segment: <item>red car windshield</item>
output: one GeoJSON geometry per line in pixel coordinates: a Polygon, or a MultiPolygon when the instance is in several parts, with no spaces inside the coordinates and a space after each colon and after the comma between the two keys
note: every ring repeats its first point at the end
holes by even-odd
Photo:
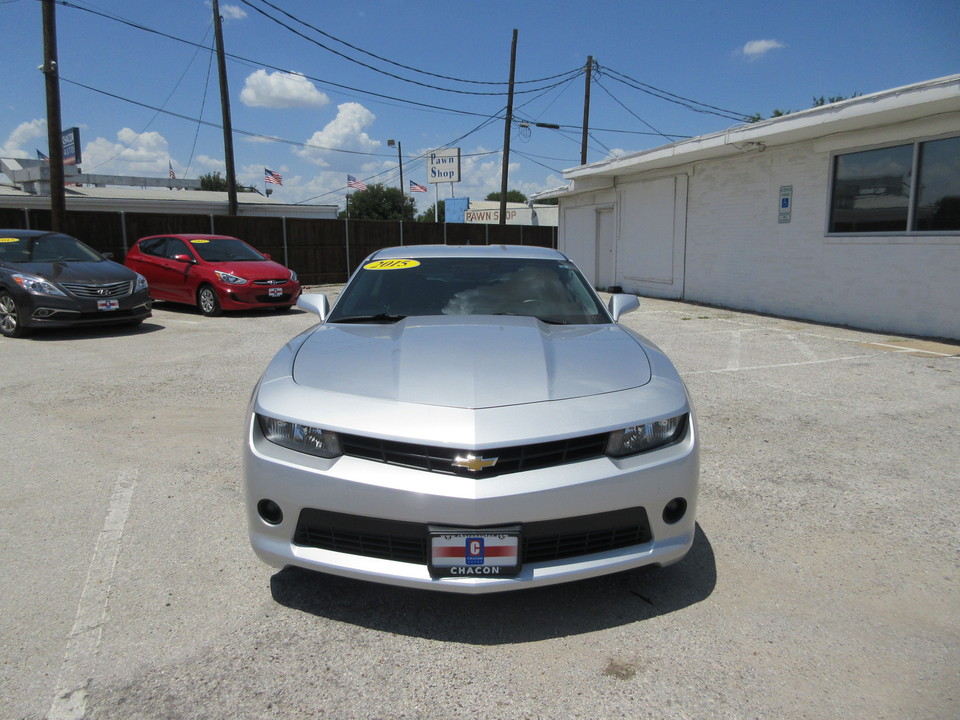
{"type": "Polygon", "coordinates": [[[266,259],[263,255],[242,241],[234,238],[198,238],[190,241],[191,248],[205,261],[210,262],[253,261],[262,261],[266,259]]]}

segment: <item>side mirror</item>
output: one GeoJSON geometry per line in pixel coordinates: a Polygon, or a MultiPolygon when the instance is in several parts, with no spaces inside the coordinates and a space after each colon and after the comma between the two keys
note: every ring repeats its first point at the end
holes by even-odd
{"type": "Polygon", "coordinates": [[[611,296],[608,304],[608,308],[614,320],[618,321],[621,316],[627,313],[637,309],[640,305],[639,299],[634,295],[623,293],[619,293],[611,296]]]}
{"type": "Polygon", "coordinates": [[[175,254],[172,259],[177,262],[188,264],[190,264],[194,262],[193,258],[189,255],[185,254],[175,254]]]}
{"type": "Polygon", "coordinates": [[[329,313],[329,302],[326,295],[317,293],[311,293],[309,294],[302,294],[298,300],[297,307],[317,315],[321,321],[324,321],[329,313]]]}

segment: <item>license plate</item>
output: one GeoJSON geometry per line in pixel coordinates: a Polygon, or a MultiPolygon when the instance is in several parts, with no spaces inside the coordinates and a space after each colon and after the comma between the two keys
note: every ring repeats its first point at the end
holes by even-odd
{"type": "Polygon", "coordinates": [[[283,288],[268,288],[268,297],[278,297],[282,296],[283,292],[283,288]]]}
{"type": "Polygon", "coordinates": [[[97,307],[98,311],[113,311],[119,309],[119,301],[115,300],[97,300],[97,307]]]}
{"type": "Polygon", "coordinates": [[[430,571],[432,577],[513,577],[520,572],[519,552],[520,542],[520,531],[518,527],[490,529],[443,529],[431,528],[430,537],[431,556],[430,571]]]}

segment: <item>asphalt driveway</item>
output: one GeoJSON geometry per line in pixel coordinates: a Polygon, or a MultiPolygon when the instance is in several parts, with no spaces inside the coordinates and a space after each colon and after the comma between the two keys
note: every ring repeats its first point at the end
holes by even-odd
{"type": "Polygon", "coordinates": [[[641,309],[624,319],[667,351],[688,383],[699,413],[703,462],[698,537],[689,558],[671,568],[642,570],[571,585],[495,596],[461,597],[383,587],[292,570],[277,572],[256,561],[246,540],[239,464],[243,414],[252,386],[274,351],[315,319],[305,313],[255,313],[209,318],[163,303],[140,329],[50,333],[22,341],[0,340],[4,590],[0,598],[0,694],[4,718],[164,718],[591,718],[956,718],[960,704],[960,441],[960,347],[656,300],[642,300],[641,309]]]}

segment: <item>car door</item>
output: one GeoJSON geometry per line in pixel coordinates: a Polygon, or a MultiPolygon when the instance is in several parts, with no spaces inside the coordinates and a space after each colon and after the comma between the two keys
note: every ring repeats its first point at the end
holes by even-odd
{"type": "Polygon", "coordinates": [[[195,270],[196,263],[195,256],[186,242],[179,238],[169,237],[164,247],[165,261],[165,276],[164,280],[171,300],[188,303],[195,303],[195,296],[197,281],[195,270]],[[185,257],[191,260],[185,261],[185,257]]]}
{"type": "Polygon", "coordinates": [[[172,300],[170,288],[170,273],[168,269],[169,264],[165,252],[165,246],[170,238],[164,237],[157,237],[141,241],[137,246],[138,252],[130,252],[124,262],[127,266],[143,275],[147,279],[151,297],[161,300],[172,300]]]}

